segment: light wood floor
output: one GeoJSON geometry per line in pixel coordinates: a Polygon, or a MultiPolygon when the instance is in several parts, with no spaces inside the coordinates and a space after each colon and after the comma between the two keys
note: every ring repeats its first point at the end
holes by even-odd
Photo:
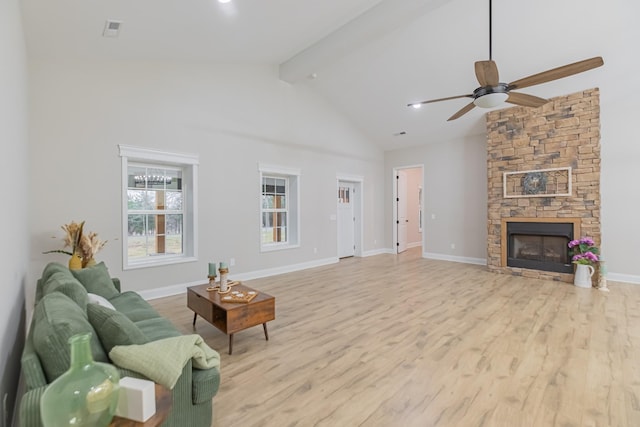
{"type": "MultiPolygon", "coordinates": [[[[417,248],[399,256],[389,255],[347,259],[335,265],[246,282],[250,286],[276,296],[276,320],[268,324],[270,341],[265,341],[261,325],[235,335],[233,356],[227,354],[228,337],[200,318],[195,329],[222,357],[222,385],[214,401],[214,427],[284,426],[464,426],[640,426],[640,286],[610,282],[611,293],[573,287],[569,284],[489,273],[479,266],[421,259],[417,248]]],[[[155,300],[151,303],[185,333],[193,333],[185,295],[155,300]]]]}

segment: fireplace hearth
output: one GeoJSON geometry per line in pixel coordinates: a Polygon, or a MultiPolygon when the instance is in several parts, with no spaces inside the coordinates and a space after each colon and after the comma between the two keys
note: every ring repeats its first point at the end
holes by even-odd
{"type": "Polygon", "coordinates": [[[523,268],[562,273],[572,273],[573,269],[570,258],[568,244],[573,238],[574,223],[524,222],[507,222],[506,239],[507,249],[506,266],[511,267],[523,268]]]}

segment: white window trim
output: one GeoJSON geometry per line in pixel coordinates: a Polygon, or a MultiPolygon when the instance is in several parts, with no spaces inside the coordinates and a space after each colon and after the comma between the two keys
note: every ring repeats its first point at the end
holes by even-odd
{"type": "Polygon", "coordinates": [[[198,260],[198,179],[199,156],[195,154],[179,153],[119,144],[118,146],[122,164],[121,186],[122,204],[122,250],[123,270],[128,270],[181,263],[194,262],[198,260]],[[130,263],[128,257],[127,245],[128,235],[127,231],[128,215],[127,190],[129,161],[136,163],[153,163],[187,167],[191,168],[191,182],[184,184],[192,187],[188,192],[192,194],[189,201],[191,208],[189,225],[193,231],[183,234],[183,247],[192,249],[190,254],[170,256],[130,263]]]}
{"type": "MultiPolygon", "coordinates": [[[[300,198],[301,176],[301,170],[296,168],[292,168],[262,163],[258,163],[259,179],[259,195],[258,199],[259,205],[259,221],[258,223],[260,252],[270,252],[290,249],[299,248],[301,244],[301,231],[300,220],[301,202],[300,198]],[[287,230],[288,241],[283,243],[272,243],[266,244],[262,243],[262,228],[261,224],[262,218],[262,187],[263,175],[273,175],[285,177],[295,177],[296,181],[295,190],[295,200],[296,206],[295,211],[295,215],[291,215],[291,209],[289,209],[289,226],[291,223],[291,217],[294,217],[296,224],[296,241],[292,244],[289,239],[291,229],[287,230]]],[[[289,201],[290,201],[293,194],[289,194],[289,201]]],[[[290,183],[289,179],[289,192],[291,192],[290,183]]]]}

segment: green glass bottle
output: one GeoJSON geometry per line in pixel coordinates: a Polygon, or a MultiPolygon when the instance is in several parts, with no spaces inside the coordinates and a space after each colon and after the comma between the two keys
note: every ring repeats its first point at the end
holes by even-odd
{"type": "Polygon", "coordinates": [[[71,350],[71,366],[67,371],[51,383],[44,392],[40,401],[41,415],[44,427],[104,427],[108,426],[114,415],[118,401],[119,381],[119,374],[115,367],[106,363],[94,362],[90,347],[91,332],[74,336],[69,339],[71,350]]]}

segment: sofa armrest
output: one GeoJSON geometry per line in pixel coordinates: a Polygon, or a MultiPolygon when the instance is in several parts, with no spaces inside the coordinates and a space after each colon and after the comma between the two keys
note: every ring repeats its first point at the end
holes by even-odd
{"type": "Polygon", "coordinates": [[[41,397],[47,387],[40,387],[27,392],[21,397],[19,412],[20,427],[43,427],[42,422],[40,408],[40,403],[41,397]]]}
{"type": "Polygon", "coordinates": [[[121,292],[121,286],[120,279],[118,278],[111,278],[112,281],[115,287],[120,294],[121,292]]]}
{"type": "Polygon", "coordinates": [[[192,373],[192,403],[195,405],[211,400],[217,393],[220,383],[220,372],[218,368],[214,368],[202,370],[193,368],[192,373]]]}
{"type": "Polygon", "coordinates": [[[34,388],[42,387],[47,385],[47,380],[38,356],[33,344],[33,324],[27,337],[21,358],[21,364],[22,374],[25,380],[27,390],[36,389],[34,388]]]}

